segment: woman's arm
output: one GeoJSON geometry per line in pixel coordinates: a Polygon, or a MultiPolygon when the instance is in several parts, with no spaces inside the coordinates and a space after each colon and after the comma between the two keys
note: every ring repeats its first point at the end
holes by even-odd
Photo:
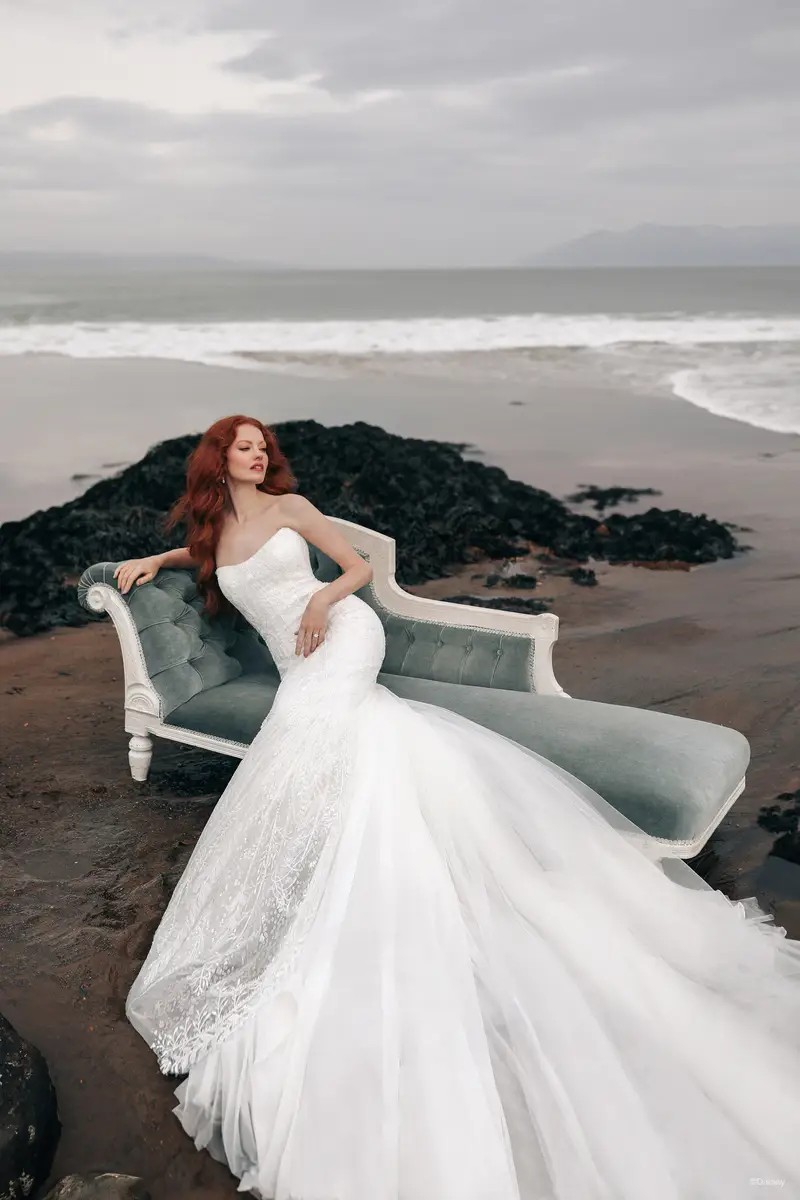
{"type": "Polygon", "coordinates": [[[372,566],[363,560],[336,525],[304,497],[295,493],[283,498],[284,510],[292,526],[308,541],[320,549],[338,564],[342,571],[341,575],[314,594],[329,605],[356,591],[373,578],[372,566]]]}
{"type": "Polygon", "coordinates": [[[342,574],[318,590],[310,597],[296,633],[295,653],[306,657],[324,643],[329,609],[337,601],[356,591],[373,578],[372,566],[361,558],[336,525],[305,498],[295,493],[284,497],[282,503],[289,524],[310,542],[334,560],[341,568],[342,574]]]}
{"type": "Polygon", "coordinates": [[[151,581],[160,569],[169,567],[174,568],[195,568],[200,564],[191,557],[188,547],[180,547],[137,559],[126,560],[118,564],[113,577],[117,579],[119,590],[125,594],[134,583],[141,584],[151,581]]]}
{"type": "Polygon", "coordinates": [[[183,568],[194,568],[200,565],[197,560],[193,559],[188,547],[180,547],[165,551],[155,557],[160,558],[160,567],[183,568]]]}

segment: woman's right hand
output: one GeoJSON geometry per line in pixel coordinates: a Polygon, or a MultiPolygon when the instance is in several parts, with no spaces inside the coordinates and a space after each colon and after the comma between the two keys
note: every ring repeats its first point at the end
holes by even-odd
{"type": "Polygon", "coordinates": [[[152,580],[163,564],[162,555],[158,554],[141,558],[126,560],[118,564],[114,572],[114,577],[118,582],[119,590],[124,594],[130,589],[134,582],[138,585],[152,580]]]}

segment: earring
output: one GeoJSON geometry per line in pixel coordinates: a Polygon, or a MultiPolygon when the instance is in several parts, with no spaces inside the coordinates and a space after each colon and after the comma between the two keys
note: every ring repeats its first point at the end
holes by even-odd
{"type": "Polygon", "coordinates": [[[225,478],[223,475],[221,478],[221,483],[225,484],[225,478]]]}

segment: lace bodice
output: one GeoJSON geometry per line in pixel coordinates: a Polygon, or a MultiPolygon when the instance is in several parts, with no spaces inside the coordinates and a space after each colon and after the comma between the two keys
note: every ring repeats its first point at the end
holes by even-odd
{"type": "MultiPolygon", "coordinates": [[[[315,577],[311,565],[308,544],[301,534],[289,526],[282,526],[248,558],[239,563],[218,567],[216,573],[221,591],[263,637],[282,676],[300,658],[294,654],[297,626],[310,597],[327,585],[315,577]]],[[[378,617],[362,600],[352,594],[334,603],[330,615],[331,622],[345,611],[361,619],[363,630],[374,647],[383,641],[383,631],[378,617]]],[[[305,661],[327,652],[324,643],[305,661]]],[[[359,658],[357,641],[349,645],[350,652],[359,658]]]]}

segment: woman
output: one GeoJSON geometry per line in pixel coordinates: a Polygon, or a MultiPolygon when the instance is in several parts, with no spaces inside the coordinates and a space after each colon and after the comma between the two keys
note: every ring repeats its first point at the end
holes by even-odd
{"type": "Polygon", "coordinates": [[[783,1197],[800,1193],[800,950],[752,899],[734,904],[681,863],[665,866],[649,859],[641,832],[580,780],[525,747],[438,706],[398,698],[376,680],[386,649],[381,621],[355,593],[372,574],[333,523],[300,494],[273,434],[256,419],[239,415],[218,421],[203,436],[189,461],[186,491],[170,516],[188,522],[188,547],[120,564],[115,573],[122,592],[151,579],[160,566],[193,566],[210,613],[229,601],[264,636],[282,678],[272,708],[205,825],[127,999],[126,1014],[154,1051],[164,1074],[184,1074],[173,1110],[189,1135],[240,1178],[238,1188],[270,1200],[726,1200],[752,1196],[758,1181],[779,1182],[783,1197]],[[324,584],[311,572],[308,541],[340,563],[341,577],[324,584]]]}

